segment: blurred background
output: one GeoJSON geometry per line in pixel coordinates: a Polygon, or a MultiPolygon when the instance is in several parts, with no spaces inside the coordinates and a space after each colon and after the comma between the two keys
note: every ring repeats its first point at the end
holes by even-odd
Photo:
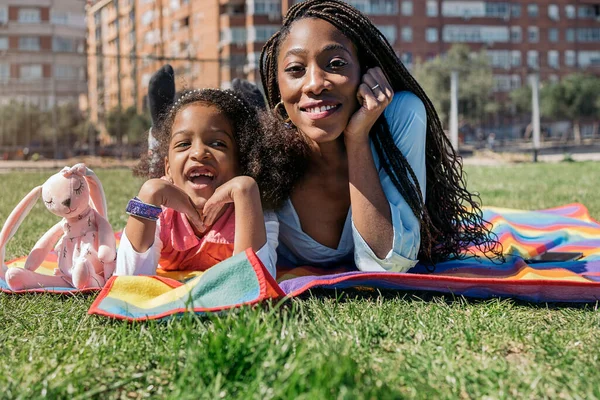
{"type": "MultiPolygon", "coordinates": [[[[277,31],[288,8],[297,1],[287,0],[0,0],[0,159],[59,159],[83,155],[137,158],[143,149],[150,123],[146,102],[149,78],[164,62],[172,64],[176,72],[176,88],[229,87],[233,78],[244,78],[260,85],[258,66],[260,51],[266,40],[277,31]]],[[[450,125],[451,95],[451,75],[457,79],[458,147],[465,156],[481,149],[508,152],[530,152],[532,137],[532,82],[539,82],[540,142],[541,151],[600,152],[600,0],[568,0],[486,1],[454,0],[353,0],[349,2],[371,18],[432,99],[446,128],[450,125]]]]}

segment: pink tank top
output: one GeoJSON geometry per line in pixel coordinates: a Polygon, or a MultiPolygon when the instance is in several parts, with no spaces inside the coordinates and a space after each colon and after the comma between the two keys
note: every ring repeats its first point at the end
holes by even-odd
{"type": "Polygon", "coordinates": [[[163,244],[159,264],[161,268],[167,271],[180,271],[184,270],[203,271],[232,256],[234,248],[235,224],[234,206],[230,205],[225,212],[205,235],[199,239],[195,234],[193,229],[185,215],[168,208],[164,208],[160,216],[160,238],[163,244]]]}

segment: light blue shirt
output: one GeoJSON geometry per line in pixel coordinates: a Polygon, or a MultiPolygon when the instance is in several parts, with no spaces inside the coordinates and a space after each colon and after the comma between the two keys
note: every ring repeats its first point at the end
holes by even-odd
{"type": "MultiPolygon", "coordinates": [[[[363,271],[385,271],[404,272],[416,265],[420,242],[420,224],[405,199],[401,196],[382,166],[372,142],[371,149],[382,187],[390,206],[393,228],[393,247],[385,258],[381,259],[377,257],[354,226],[350,208],[337,249],[331,248],[318,243],[303,231],[297,214],[289,198],[277,213],[280,225],[278,255],[280,265],[309,265],[326,267],[335,265],[355,263],[357,268],[363,271]]],[[[421,100],[413,93],[404,91],[396,93],[392,101],[384,111],[384,115],[389,126],[394,142],[410,164],[419,183],[423,197],[425,200],[426,177],[425,157],[426,129],[426,110],[421,100]]]]}

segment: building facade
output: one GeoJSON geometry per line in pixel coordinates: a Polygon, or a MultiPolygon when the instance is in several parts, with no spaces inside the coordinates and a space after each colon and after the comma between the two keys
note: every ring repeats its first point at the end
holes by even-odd
{"type": "MultiPolygon", "coordinates": [[[[258,68],[260,51],[266,41],[281,25],[282,17],[297,0],[96,0],[88,8],[88,30],[90,97],[91,115],[100,120],[110,108],[136,106],[140,112],[144,107],[150,76],[168,61],[175,68],[177,89],[204,87],[228,87],[236,76],[260,83],[258,68]]],[[[494,1],[464,0],[348,0],[351,4],[366,13],[388,39],[401,59],[409,67],[444,53],[455,43],[465,43],[475,51],[485,49],[493,67],[496,92],[507,92],[524,84],[529,73],[539,72],[542,79],[558,79],[563,75],[582,70],[600,73],[600,0],[532,0],[494,1]]]]}
{"type": "Polygon", "coordinates": [[[85,19],[85,2],[80,0],[0,0],[0,104],[6,104],[12,101],[18,101],[37,106],[45,110],[57,105],[69,102],[77,103],[85,99],[87,91],[85,41],[86,30],[85,19]]]}

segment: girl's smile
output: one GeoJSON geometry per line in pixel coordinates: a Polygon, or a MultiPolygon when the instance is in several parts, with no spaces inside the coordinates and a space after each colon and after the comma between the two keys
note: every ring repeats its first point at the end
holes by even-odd
{"type": "Polygon", "coordinates": [[[237,147],[234,140],[233,129],[229,121],[224,114],[215,107],[199,103],[194,103],[183,108],[176,116],[173,123],[168,155],[165,161],[165,168],[166,174],[173,182],[177,186],[184,190],[192,200],[197,209],[201,209],[217,188],[237,175],[237,147]]]}

